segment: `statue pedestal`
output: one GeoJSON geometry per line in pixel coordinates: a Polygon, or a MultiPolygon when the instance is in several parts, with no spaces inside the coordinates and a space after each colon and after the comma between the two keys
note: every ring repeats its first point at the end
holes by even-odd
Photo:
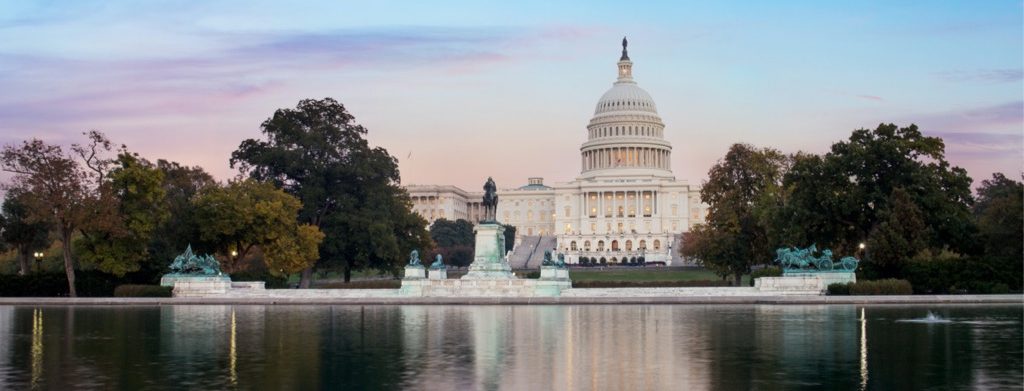
{"type": "Polygon", "coordinates": [[[436,269],[430,268],[428,274],[429,280],[447,280],[447,269],[445,268],[440,269],[436,269]]]}
{"type": "Polygon", "coordinates": [[[204,297],[214,295],[221,295],[226,293],[232,289],[232,283],[229,277],[225,275],[199,275],[177,274],[166,274],[161,279],[160,286],[172,286],[172,295],[175,297],[204,297]]]}
{"type": "Polygon", "coordinates": [[[475,229],[476,235],[474,261],[469,268],[469,272],[461,279],[470,280],[511,279],[516,279],[512,272],[510,266],[505,258],[505,249],[504,228],[499,224],[491,222],[485,222],[477,225],[475,229]]]}
{"type": "Polygon", "coordinates": [[[418,266],[410,265],[405,267],[403,279],[422,279],[426,278],[426,274],[424,266],[418,266]]]}
{"type": "Polygon", "coordinates": [[[564,268],[560,268],[555,266],[541,266],[540,279],[545,280],[568,280],[569,278],[568,269],[564,268]]]}

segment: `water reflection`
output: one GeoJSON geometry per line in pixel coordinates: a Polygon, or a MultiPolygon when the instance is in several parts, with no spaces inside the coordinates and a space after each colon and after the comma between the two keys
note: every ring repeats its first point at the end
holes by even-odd
{"type": "Polygon", "coordinates": [[[0,307],[0,388],[233,389],[556,389],[788,389],[793,388],[846,389],[995,388],[1018,385],[1022,374],[1022,315],[1019,306],[856,307],[852,306],[652,306],[174,306],[152,307],[0,307]],[[934,325],[898,321],[922,316],[930,310],[952,322],[934,325]]]}

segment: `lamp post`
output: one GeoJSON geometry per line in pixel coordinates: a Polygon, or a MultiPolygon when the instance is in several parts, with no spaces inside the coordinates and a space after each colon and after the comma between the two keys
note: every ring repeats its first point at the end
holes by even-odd
{"type": "Polygon", "coordinates": [[[34,252],[33,255],[36,262],[37,272],[38,273],[40,272],[42,259],[44,257],[44,253],[42,252],[34,252]]]}
{"type": "Polygon", "coordinates": [[[858,244],[858,250],[857,252],[858,258],[862,257],[863,252],[865,251],[866,245],[866,244],[862,242],[858,244]]]}

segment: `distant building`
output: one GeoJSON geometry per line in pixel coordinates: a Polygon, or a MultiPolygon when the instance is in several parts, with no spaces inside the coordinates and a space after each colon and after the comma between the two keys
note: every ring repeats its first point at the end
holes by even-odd
{"type": "MultiPolygon", "coordinates": [[[[516,188],[499,190],[498,220],[517,227],[517,237],[553,236],[557,251],[566,254],[566,262],[624,263],[643,256],[646,261],[682,262],[677,253],[682,234],[705,219],[707,206],[700,202],[699,188],[674,177],[671,168],[671,145],[664,137],[664,125],[649,94],[637,85],[632,76],[632,63],[624,47],[618,66],[618,79],[599,100],[587,128],[587,141],[581,145],[581,174],[572,181],[545,186],[541,177],[529,178],[526,185],[516,188]]],[[[478,221],[482,216],[482,191],[468,192],[453,186],[411,185],[406,187],[412,197],[415,211],[431,222],[440,218],[478,221]]]]}

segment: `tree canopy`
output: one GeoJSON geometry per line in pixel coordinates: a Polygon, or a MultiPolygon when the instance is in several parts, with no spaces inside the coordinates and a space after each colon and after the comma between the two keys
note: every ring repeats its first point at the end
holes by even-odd
{"type": "Polygon", "coordinates": [[[779,152],[770,148],[758,149],[748,144],[733,144],[723,159],[714,165],[709,172],[709,178],[701,188],[701,198],[709,207],[705,224],[696,226],[687,236],[682,251],[683,255],[695,258],[699,263],[721,275],[733,275],[738,285],[743,274],[750,273],[751,266],[769,261],[774,254],[775,244],[769,241],[769,229],[759,218],[759,208],[771,202],[767,198],[778,192],[787,158],[779,152]]]}
{"type": "MultiPolygon", "coordinates": [[[[321,245],[319,267],[341,267],[347,280],[352,270],[368,267],[392,271],[412,248],[424,250],[429,244],[424,221],[412,212],[407,193],[398,184],[400,179],[397,162],[384,148],[372,148],[364,138],[367,129],[354,123],[354,118],[342,104],[330,98],[320,100],[308,99],[300,101],[295,109],[280,109],[260,125],[266,140],[246,139],[231,156],[231,165],[253,179],[270,181],[301,201],[300,221],[318,226],[326,236],[321,245]]],[[[309,287],[312,272],[311,268],[303,271],[300,287],[309,287]]]]}
{"type": "Polygon", "coordinates": [[[72,156],[65,153],[60,146],[47,144],[37,138],[22,142],[21,146],[5,145],[0,156],[0,161],[4,170],[15,174],[12,186],[25,190],[25,204],[29,211],[29,221],[44,221],[50,223],[56,229],[62,242],[65,273],[67,277],[70,297],[77,297],[73,256],[71,246],[72,234],[87,219],[92,191],[90,177],[72,156]]]}
{"type": "Polygon", "coordinates": [[[251,180],[234,181],[223,187],[208,187],[192,199],[201,239],[211,244],[228,261],[222,262],[222,267],[229,272],[238,269],[242,260],[258,247],[262,251],[266,265],[272,274],[283,275],[294,273],[309,267],[318,257],[318,247],[324,236],[315,226],[297,223],[296,217],[301,207],[299,200],[268,183],[251,180]]]}
{"type": "Polygon", "coordinates": [[[49,222],[45,220],[33,220],[30,215],[30,211],[25,198],[28,196],[22,188],[13,188],[8,190],[0,212],[0,238],[15,249],[18,255],[19,269],[18,273],[23,275],[28,274],[33,252],[44,249],[50,245],[50,234],[51,227],[49,222]]]}

